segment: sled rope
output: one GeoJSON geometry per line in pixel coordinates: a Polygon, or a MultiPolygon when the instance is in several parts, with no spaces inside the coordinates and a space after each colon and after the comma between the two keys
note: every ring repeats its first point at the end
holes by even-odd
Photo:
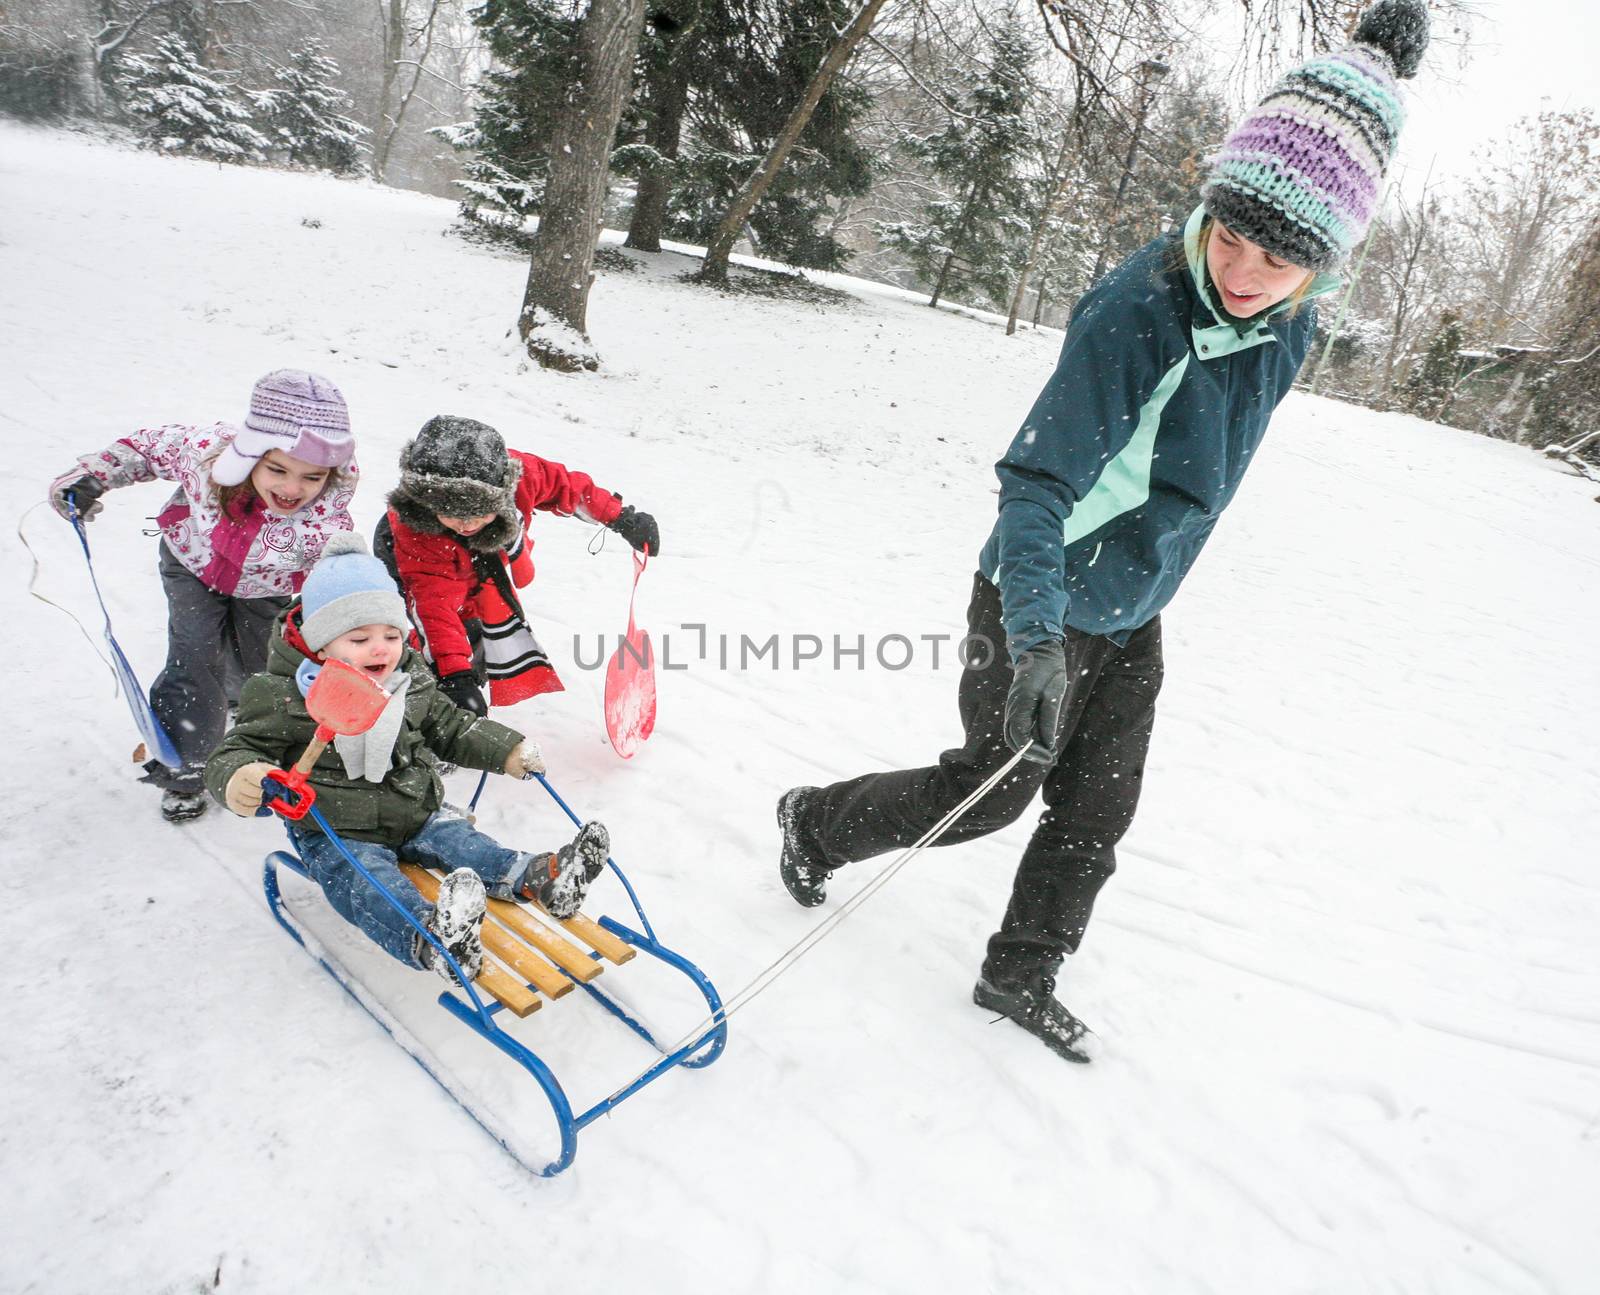
{"type": "MultiPolygon", "coordinates": [[[[752,980],[728,999],[722,1009],[698,1024],[675,1045],[665,1051],[669,1054],[697,1045],[737,1011],[748,1005],[882,887],[920,852],[934,844],[1016,767],[1024,755],[1020,751],[915,842],[904,850],[837,910],[815,926],[752,980]]],[[[637,1081],[636,1077],[611,1095],[616,1096],[637,1081]]]]}
{"type": "MultiPolygon", "coordinates": [[[[29,579],[28,592],[31,596],[63,613],[76,625],[95,653],[115,676],[115,667],[102,651],[85,625],[71,610],[38,592],[36,587],[41,571],[41,564],[37,554],[27,539],[24,530],[27,519],[40,507],[48,506],[44,501],[40,501],[24,512],[19,520],[17,534],[32,563],[32,571],[29,579]]],[[[120,689],[120,685],[114,685],[114,696],[120,689]]]]}

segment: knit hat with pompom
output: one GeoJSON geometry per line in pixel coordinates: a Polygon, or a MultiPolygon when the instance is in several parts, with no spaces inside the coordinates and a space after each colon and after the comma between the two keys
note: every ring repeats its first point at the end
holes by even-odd
{"type": "Polygon", "coordinates": [[[1273,256],[1309,271],[1335,271],[1364,237],[1374,215],[1383,175],[1395,152],[1404,114],[1396,79],[1414,76],[1430,38],[1425,0],[1382,0],[1364,13],[1350,44],[1338,53],[1317,57],[1288,73],[1236,126],[1210,161],[1211,171],[1201,191],[1204,208],[1213,218],[1273,256]]]}
{"type": "Polygon", "coordinates": [[[319,653],[337,637],[361,626],[377,624],[409,630],[406,605],[382,561],[370,555],[364,540],[353,532],[336,532],[328,541],[318,562],[306,577],[301,592],[301,634],[308,648],[319,653]]]}

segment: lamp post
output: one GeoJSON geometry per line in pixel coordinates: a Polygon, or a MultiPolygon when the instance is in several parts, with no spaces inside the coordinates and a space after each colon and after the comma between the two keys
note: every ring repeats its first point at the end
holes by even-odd
{"type": "Polygon", "coordinates": [[[1158,59],[1148,59],[1138,65],[1136,72],[1141,91],[1137,116],[1111,209],[1107,218],[1105,231],[1090,284],[1098,281],[1104,271],[1113,231],[1120,214],[1127,187],[1135,164],[1138,147],[1149,109],[1154,99],[1154,85],[1171,70],[1169,65],[1158,59]]]}

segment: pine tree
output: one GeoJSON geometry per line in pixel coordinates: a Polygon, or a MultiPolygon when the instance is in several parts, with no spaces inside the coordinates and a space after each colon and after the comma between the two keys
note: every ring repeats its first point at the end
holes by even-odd
{"type": "Polygon", "coordinates": [[[625,245],[645,252],[660,253],[667,206],[674,186],[703,8],[701,0],[657,0],[648,11],[645,33],[641,41],[634,93],[619,129],[619,147],[612,153],[613,168],[636,179],[634,202],[625,245]]]}
{"type": "MultiPolygon", "coordinates": [[[[632,101],[620,130],[612,166],[639,181],[632,245],[658,251],[660,235],[702,242],[776,135],[829,47],[836,26],[849,20],[853,0],[652,0],[635,73],[632,101]]],[[[463,214],[474,221],[520,227],[523,218],[538,212],[547,179],[552,125],[574,82],[574,6],[546,0],[488,0],[473,15],[494,56],[495,67],[479,84],[479,105],[472,123],[434,133],[468,154],[463,214]]],[[[799,265],[838,269],[848,255],[822,227],[834,197],[864,193],[871,181],[871,160],[852,133],[868,102],[860,89],[838,82],[824,98],[801,141],[802,151],[749,222],[761,254],[799,265]]]]}
{"type": "Polygon", "coordinates": [[[1438,420],[1443,418],[1453,400],[1460,368],[1460,355],[1465,339],[1464,328],[1458,315],[1448,310],[1441,319],[1424,355],[1414,365],[1404,385],[1404,400],[1407,411],[1425,419],[1438,420]]]}
{"type": "Polygon", "coordinates": [[[494,64],[478,84],[478,100],[473,121],[432,132],[468,157],[464,166],[462,215],[469,221],[491,227],[520,229],[524,219],[538,211],[548,176],[548,149],[558,115],[576,79],[578,22],[574,5],[556,0],[485,0],[472,14],[473,22],[483,35],[494,64]]]}
{"type": "Polygon", "coordinates": [[[232,88],[203,66],[192,47],[175,34],[162,37],[150,54],[127,58],[124,107],[137,121],[148,144],[161,150],[232,162],[263,161],[269,141],[251,125],[251,112],[235,98],[232,88]]]}
{"type": "MultiPolygon", "coordinates": [[[[667,207],[667,232],[688,242],[710,242],[729,207],[778,138],[838,37],[860,6],[851,0],[705,0],[700,18],[679,57],[686,60],[692,136],[673,169],[674,186],[667,207]]],[[[788,159],[746,220],[759,255],[793,265],[824,269],[841,269],[850,254],[824,226],[834,198],[863,195],[872,184],[872,158],[855,136],[871,100],[863,88],[836,77],[822,95],[788,159]]]]}
{"type": "Polygon", "coordinates": [[[253,95],[273,147],[283,151],[290,165],[305,165],[342,174],[357,169],[360,138],[368,130],[341,112],[353,105],[350,96],[336,86],[341,69],[318,41],[312,39],[294,54],[289,66],[275,69],[277,87],[253,95]]]}
{"type": "Polygon", "coordinates": [[[907,255],[924,279],[934,281],[930,306],[963,284],[975,287],[1002,310],[1006,307],[1016,265],[1027,250],[1016,245],[1027,236],[1026,222],[1018,219],[1028,204],[1021,168],[1029,147],[1025,110],[1030,92],[1033,55],[1020,18],[1013,12],[1006,15],[989,35],[989,66],[961,89],[956,112],[945,127],[927,136],[901,136],[900,148],[925,164],[946,189],[946,195],[928,202],[921,221],[880,224],[880,237],[907,255]]]}

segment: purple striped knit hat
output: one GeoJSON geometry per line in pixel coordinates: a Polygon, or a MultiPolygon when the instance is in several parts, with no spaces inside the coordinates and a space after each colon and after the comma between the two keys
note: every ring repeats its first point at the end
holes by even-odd
{"type": "Polygon", "coordinates": [[[1200,193],[1207,214],[1272,255],[1309,271],[1336,270],[1364,237],[1375,212],[1383,174],[1394,153],[1404,116],[1396,79],[1414,76],[1428,43],[1429,23],[1425,0],[1381,0],[1364,14],[1348,47],[1337,53],[1316,57],[1283,77],[1235,127],[1210,161],[1211,171],[1200,193]]]}
{"type": "Polygon", "coordinates": [[[250,474],[261,457],[274,449],[317,467],[338,468],[347,465],[353,457],[354,447],[346,404],[339,390],[325,378],[304,371],[278,370],[261,377],[255,384],[244,425],[214,463],[211,472],[212,479],[222,486],[240,485],[250,474]]]}

